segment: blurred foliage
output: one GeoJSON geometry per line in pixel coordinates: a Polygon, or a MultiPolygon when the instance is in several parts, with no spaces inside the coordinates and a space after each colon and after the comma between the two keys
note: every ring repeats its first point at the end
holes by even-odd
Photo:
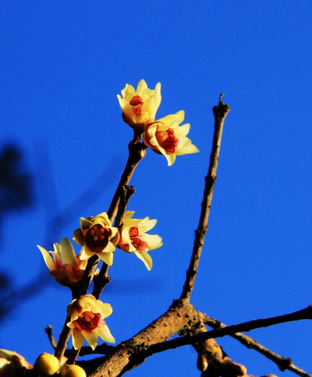
{"type": "Polygon", "coordinates": [[[33,204],[32,180],[32,176],[24,170],[22,153],[16,145],[12,144],[7,144],[2,149],[0,156],[0,218],[7,212],[21,210],[25,207],[33,204]]]}
{"type": "MultiPolygon", "coordinates": [[[[19,147],[11,142],[3,146],[0,151],[0,224],[4,216],[5,216],[12,212],[20,211],[33,204],[33,187],[32,176],[25,168],[23,159],[23,155],[19,147]]],[[[10,311],[10,307],[4,304],[6,301],[2,298],[9,295],[12,290],[12,277],[7,274],[3,271],[0,271],[0,321],[10,311]]],[[[0,241],[2,235],[0,231],[0,241]]]]}

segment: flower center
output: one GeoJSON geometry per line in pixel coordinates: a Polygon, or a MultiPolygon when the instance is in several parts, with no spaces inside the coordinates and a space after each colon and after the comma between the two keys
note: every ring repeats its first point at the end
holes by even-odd
{"type": "Polygon", "coordinates": [[[174,130],[170,128],[168,130],[164,131],[157,131],[156,133],[156,137],[160,146],[167,152],[165,153],[174,153],[175,149],[178,145],[179,141],[179,139],[174,136],[174,130]]]}
{"type": "Polygon", "coordinates": [[[129,234],[130,238],[133,237],[138,236],[139,233],[138,228],[134,227],[131,227],[129,231],[129,234]]]}
{"type": "Polygon", "coordinates": [[[103,226],[97,224],[93,226],[90,230],[88,230],[85,236],[85,239],[86,243],[89,247],[91,249],[95,252],[101,252],[107,245],[111,234],[111,230],[103,227],[103,226]]]}
{"type": "Polygon", "coordinates": [[[149,246],[147,242],[143,241],[139,238],[132,238],[131,236],[131,242],[133,246],[134,246],[136,250],[141,250],[147,251],[149,248],[149,246]]]}
{"type": "Polygon", "coordinates": [[[74,326],[75,326],[74,330],[81,331],[85,331],[90,332],[96,328],[99,327],[103,326],[104,322],[105,321],[101,320],[101,315],[98,313],[94,313],[90,311],[86,311],[82,313],[82,314],[77,320],[73,322],[74,326]]]}
{"type": "Polygon", "coordinates": [[[130,102],[129,102],[131,106],[143,105],[143,103],[144,103],[142,99],[139,95],[135,95],[131,100],[130,102]]]}
{"type": "Polygon", "coordinates": [[[143,101],[141,97],[137,95],[135,95],[131,100],[129,103],[132,107],[132,110],[135,115],[137,115],[141,114],[141,109],[144,102],[143,101]]]}
{"type": "Polygon", "coordinates": [[[134,227],[131,227],[129,231],[130,241],[131,239],[131,244],[134,246],[136,250],[145,250],[145,251],[149,249],[149,245],[144,241],[141,240],[138,236],[139,236],[139,232],[138,228],[134,227]]]}

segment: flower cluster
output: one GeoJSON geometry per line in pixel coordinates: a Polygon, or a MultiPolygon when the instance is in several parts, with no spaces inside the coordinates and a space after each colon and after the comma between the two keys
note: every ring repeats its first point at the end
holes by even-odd
{"type": "Polygon", "coordinates": [[[190,124],[179,125],[184,121],[184,111],[180,111],[174,114],[169,115],[158,120],[155,120],[155,116],[161,101],[160,86],[160,82],[156,85],[155,90],[148,89],[146,82],[142,79],[139,83],[136,92],[133,86],[127,84],[125,88],[121,91],[123,98],[119,95],[117,95],[122,112],[123,120],[135,130],[143,134],[143,141],[147,147],[149,147],[158,154],[162,154],[166,157],[169,167],[174,163],[177,155],[193,154],[199,152],[198,148],[186,136],[189,132],[190,128],[190,124]]]}
{"type": "MultiPolygon", "coordinates": [[[[72,334],[72,342],[75,349],[79,349],[86,339],[93,351],[98,343],[98,337],[109,343],[115,343],[115,340],[106,324],[105,319],[112,314],[112,308],[110,304],[102,302],[90,294],[79,295],[77,285],[81,281],[86,269],[90,257],[97,256],[110,267],[113,263],[113,257],[116,247],[130,254],[135,254],[145,265],[149,271],[154,264],[148,251],[161,247],[163,243],[161,236],[146,233],[156,226],[157,220],[146,217],[142,219],[133,219],[134,211],[125,211],[118,226],[114,226],[106,213],[101,213],[94,217],[80,218],[80,227],[73,232],[73,240],[82,247],[77,256],[70,240],[63,237],[59,243],[53,243],[54,251],[49,251],[38,245],[51,276],[61,285],[68,286],[72,289],[74,300],[67,306],[67,324],[72,334]]],[[[128,85],[121,91],[122,97],[118,95],[119,104],[122,110],[123,120],[133,128],[137,136],[143,139],[144,144],[158,154],[163,154],[166,158],[169,166],[174,163],[177,155],[196,153],[198,150],[186,136],[190,129],[190,124],[180,125],[184,120],[184,111],[180,111],[157,120],[155,120],[157,110],[161,103],[160,82],[156,85],[154,90],[149,89],[145,81],[141,79],[135,91],[134,86],[128,85]]],[[[44,353],[38,357],[35,366],[39,375],[51,375],[58,373],[63,377],[76,376],[85,377],[85,372],[79,367],[71,365],[64,366],[66,361],[60,363],[58,359],[52,355],[44,353]]],[[[9,351],[0,350],[0,377],[2,376],[1,370],[10,371],[14,368],[28,368],[28,364],[18,355],[9,351]],[[4,361],[1,368],[1,356],[4,361]]]]}
{"type": "Polygon", "coordinates": [[[82,246],[80,253],[76,256],[73,246],[69,239],[65,238],[61,239],[60,243],[54,243],[54,251],[48,251],[44,248],[38,245],[46,264],[50,271],[50,275],[54,277],[59,284],[66,286],[73,286],[81,280],[89,258],[96,255],[110,267],[113,262],[113,253],[117,247],[122,250],[128,253],[133,253],[144,262],[149,271],[152,267],[152,260],[147,251],[162,247],[162,239],[157,235],[150,235],[145,233],[156,225],[157,220],[151,220],[147,217],[143,219],[132,219],[134,212],[126,211],[123,218],[123,223],[119,228],[112,226],[110,221],[106,213],[101,213],[94,217],[84,218],[80,218],[80,227],[74,231],[73,240],[82,246]]]}

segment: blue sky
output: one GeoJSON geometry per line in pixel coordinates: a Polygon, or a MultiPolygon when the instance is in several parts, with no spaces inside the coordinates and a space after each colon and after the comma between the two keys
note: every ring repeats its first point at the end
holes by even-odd
{"type": "MultiPolygon", "coordinates": [[[[218,175],[203,256],[191,301],[197,309],[228,324],[286,313],[304,308],[311,303],[311,233],[312,217],[311,200],[312,134],[310,122],[312,90],[311,1],[163,1],[108,2],[96,1],[2,1],[0,5],[0,48],[1,52],[0,69],[0,144],[15,141],[25,154],[25,164],[35,176],[36,205],[31,210],[8,216],[2,224],[1,268],[11,274],[17,286],[41,273],[48,273],[36,244],[49,248],[62,237],[70,237],[79,224],[79,217],[94,215],[107,210],[127,157],[127,145],[132,135],[131,129],[123,123],[116,95],[129,83],[135,86],[143,77],[152,89],[160,81],[162,85],[162,99],[157,118],[185,109],[185,122],[191,123],[190,139],[201,150],[198,154],[178,157],[174,165],[168,168],[165,158],[149,150],[132,179],[137,192],[128,206],[140,218],[148,216],[159,220],[154,232],[163,237],[164,247],[150,252],[155,265],[149,273],[137,258],[118,251],[110,274],[113,280],[101,299],[112,304],[114,312],[107,322],[118,342],[126,340],[167,310],[172,301],[180,295],[197,225],[210,152],[213,123],[212,109],[222,92],[232,109],[225,124],[218,175]],[[48,222],[61,212],[64,222],[54,238],[48,222]],[[108,175],[91,191],[90,186],[99,179],[104,170],[108,175]]],[[[15,350],[32,362],[43,351],[52,352],[43,328],[52,324],[56,337],[62,327],[71,293],[52,281],[37,297],[26,301],[3,323],[0,332],[0,347],[15,350]]],[[[292,358],[295,364],[311,372],[311,324],[307,321],[255,331],[249,334],[277,353],[292,358]]],[[[196,356],[190,346],[153,357],[128,376],[159,375],[160,365],[162,375],[199,375],[195,368],[196,356]]],[[[234,361],[243,363],[252,375],[281,374],[271,362],[231,340],[219,341],[234,361]]]]}

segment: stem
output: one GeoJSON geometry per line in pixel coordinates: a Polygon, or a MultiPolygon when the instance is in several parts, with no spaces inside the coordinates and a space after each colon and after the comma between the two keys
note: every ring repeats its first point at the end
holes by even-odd
{"type": "Polygon", "coordinates": [[[215,182],[217,178],[216,175],[220,151],[222,132],[225,119],[230,109],[230,107],[222,102],[223,93],[222,95],[221,93],[218,105],[213,107],[213,111],[215,119],[214,132],[210,162],[205,186],[204,195],[198,228],[195,233],[194,245],[191,259],[182,293],[179,299],[185,299],[189,300],[194,284],[205,236],[208,230],[208,221],[215,182]]]}
{"type": "Polygon", "coordinates": [[[134,171],[138,164],[144,157],[146,153],[146,148],[145,144],[140,141],[142,134],[138,134],[134,133],[134,139],[130,142],[128,147],[129,151],[129,156],[123,173],[122,173],[120,181],[118,185],[110,206],[107,213],[109,218],[112,223],[116,215],[122,193],[123,187],[129,184],[131,178],[134,172],[134,171]]]}

